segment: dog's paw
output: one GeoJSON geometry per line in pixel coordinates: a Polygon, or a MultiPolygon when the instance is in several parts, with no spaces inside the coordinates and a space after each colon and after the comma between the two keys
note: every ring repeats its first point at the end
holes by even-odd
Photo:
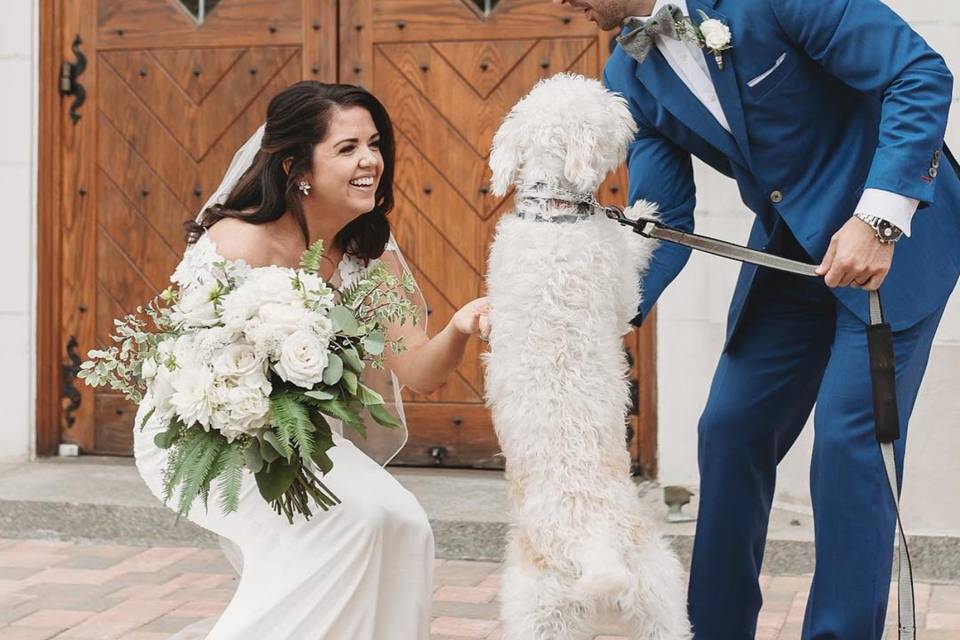
{"type": "Polygon", "coordinates": [[[615,567],[602,570],[598,569],[586,570],[573,586],[582,601],[614,600],[632,587],[632,578],[629,572],[619,567],[615,567]]]}

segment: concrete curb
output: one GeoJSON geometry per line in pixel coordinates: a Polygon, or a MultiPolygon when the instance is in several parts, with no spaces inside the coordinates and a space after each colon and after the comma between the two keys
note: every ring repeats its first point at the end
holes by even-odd
{"type": "MultiPolygon", "coordinates": [[[[185,520],[176,523],[175,513],[164,507],[133,506],[36,501],[0,500],[0,538],[27,539],[54,539],[87,543],[102,543],[150,546],[189,546],[215,548],[219,547],[217,536],[185,520]]],[[[503,561],[507,523],[432,519],[438,557],[445,559],[503,561]]],[[[911,536],[910,541],[915,578],[923,581],[960,582],[960,539],[930,536],[911,536]]],[[[814,550],[812,542],[804,540],[772,539],[768,541],[763,568],[764,573],[776,575],[800,575],[812,572],[814,567],[814,550]]],[[[692,546],[692,536],[688,534],[667,535],[683,562],[688,565],[692,546]]]]}

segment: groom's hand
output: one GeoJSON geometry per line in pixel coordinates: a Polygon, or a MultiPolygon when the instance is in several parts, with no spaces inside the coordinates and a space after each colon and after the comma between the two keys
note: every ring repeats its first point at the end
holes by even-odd
{"type": "Polygon", "coordinates": [[[881,243],[872,228],[858,218],[853,217],[833,236],[826,254],[817,271],[818,275],[824,276],[825,283],[830,287],[854,286],[870,291],[878,290],[890,269],[895,245],[881,243]]]}

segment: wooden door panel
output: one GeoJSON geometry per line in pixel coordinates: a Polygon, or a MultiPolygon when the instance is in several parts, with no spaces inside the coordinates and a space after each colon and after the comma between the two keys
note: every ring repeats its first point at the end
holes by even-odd
{"type": "MultiPolygon", "coordinates": [[[[503,0],[486,18],[461,0],[361,0],[340,5],[341,79],[370,86],[391,112],[398,137],[397,204],[392,216],[395,234],[410,261],[427,300],[432,331],[440,330],[460,306],[483,292],[488,249],[499,217],[512,208],[512,193],[500,199],[489,194],[488,156],[493,136],[510,107],[539,80],[567,70],[596,77],[606,56],[606,41],[585,21],[571,21],[543,0],[503,0]]],[[[451,383],[429,397],[406,393],[411,440],[398,462],[502,468],[503,462],[483,400],[482,344],[474,340],[451,383]]],[[[638,342],[633,335],[627,345],[636,352],[638,342]]]]}
{"type": "MultiPolygon", "coordinates": [[[[174,0],[57,0],[72,10],[64,13],[64,31],[80,31],[89,66],[82,78],[88,95],[78,122],[63,117],[62,164],[64,168],[62,260],[59,265],[61,340],[76,336],[78,355],[107,342],[115,317],[131,313],[165,287],[183,251],[182,223],[196,212],[219,182],[236,149],[262,123],[268,101],[279,91],[306,76],[333,82],[336,68],[336,0],[221,0],[201,26],[174,0]]],[[[79,383],[80,407],[65,413],[59,440],[79,444],[84,452],[130,454],[135,409],[117,393],[93,391],[79,383]]]]}
{"type": "Polygon", "coordinates": [[[480,99],[487,99],[492,92],[537,43],[533,40],[498,40],[475,42],[436,42],[431,45],[474,91],[480,99]]]}
{"type": "MultiPolygon", "coordinates": [[[[54,288],[45,285],[40,306],[56,315],[55,323],[41,318],[40,327],[59,327],[59,336],[41,339],[43,354],[75,337],[79,354],[106,342],[114,318],[129,313],[163,287],[182,251],[182,221],[194,214],[216,186],[236,149],[261,122],[271,96],[303,77],[362,84],[376,92],[394,118],[399,143],[393,228],[425,293],[434,332],[445,325],[458,307],[483,293],[488,250],[498,218],[512,208],[512,194],[497,199],[489,193],[487,161],[491,139],[507,110],[540,79],[567,70],[596,76],[607,55],[606,38],[583,20],[570,20],[544,0],[502,0],[491,15],[483,17],[465,0],[221,0],[201,25],[174,0],[51,0],[59,24],[56,39],[61,59],[72,59],[72,36],[80,34],[89,63],[83,82],[89,96],[76,125],[68,116],[66,103],[44,91],[44,114],[54,105],[61,118],[55,132],[44,137],[46,153],[56,153],[57,161],[45,163],[44,183],[62,185],[57,197],[42,202],[46,227],[59,233],[41,243],[55,265],[54,288]]],[[[446,386],[428,397],[407,393],[411,441],[399,462],[500,468],[503,463],[483,399],[482,343],[472,341],[461,366],[446,386]]],[[[38,439],[47,449],[57,441],[78,443],[84,452],[130,454],[134,409],[115,393],[95,393],[80,384],[81,405],[60,412],[61,423],[38,439]]],[[[632,451],[647,472],[655,468],[653,379],[644,382],[632,451]]],[[[651,378],[653,333],[650,328],[627,339],[635,361],[636,373],[651,378]]],[[[38,375],[42,399],[60,397],[59,370],[38,375]]],[[[625,195],[625,176],[617,175],[604,187],[605,198],[615,201],[625,195]]]]}

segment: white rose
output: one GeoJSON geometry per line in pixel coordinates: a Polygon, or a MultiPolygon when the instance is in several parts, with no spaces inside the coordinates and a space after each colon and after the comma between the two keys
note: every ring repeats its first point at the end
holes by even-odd
{"type": "Polygon", "coordinates": [[[245,344],[230,344],[220,350],[213,358],[213,369],[217,375],[225,377],[241,377],[252,373],[262,366],[263,360],[251,345],[245,344]]]}
{"type": "Polygon", "coordinates": [[[261,303],[257,286],[244,284],[224,297],[222,301],[222,311],[221,316],[225,325],[236,327],[243,326],[247,321],[255,316],[261,303]]]}
{"type": "Polygon", "coordinates": [[[242,386],[257,390],[268,397],[272,391],[272,386],[266,374],[265,367],[262,367],[254,371],[235,380],[236,386],[242,386]]]}
{"type": "Polygon", "coordinates": [[[213,289],[209,287],[193,286],[184,290],[179,301],[174,307],[172,316],[175,322],[184,324],[188,326],[210,326],[218,321],[217,312],[212,297],[213,289]]]}
{"type": "Polygon", "coordinates": [[[707,47],[714,50],[720,50],[725,48],[731,43],[732,35],[728,26],[720,21],[715,19],[709,19],[702,22],[700,26],[701,33],[702,33],[707,47]]]}
{"type": "Polygon", "coordinates": [[[175,373],[171,382],[174,392],[171,398],[171,402],[183,422],[188,425],[198,422],[205,428],[209,427],[211,416],[215,406],[215,391],[213,375],[206,366],[199,366],[180,369],[175,373]]]}
{"type": "Polygon", "coordinates": [[[292,280],[295,272],[289,268],[274,266],[256,268],[250,274],[243,285],[256,288],[258,300],[260,304],[271,302],[284,303],[290,303],[298,300],[298,293],[293,289],[292,280]]]}
{"type": "Polygon", "coordinates": [[[328,355],[327,348],[314,333],[306,331],[299,331],[289,336],[283,343],[279,362],[275,366],[275,370],[282,379],[304,388],[311,388],[322,380],[322,374],[328,363],[328,355]]]}
{"type": "Polygon", "coordinates": [[[257,388],[250,386],[238,386],[228,390],[226,399],[229,407],[230,423],[227,429],[231,432],[250,433],[266,425],[270,407],[269,397],[257,388]]]}
{"type": "Polygon", "coordinates": [[[258,311],[259,320],[265,325],[270,325],[278,329],[287,331],[288,335],[300,330],[307,330],[310,326],[310,320],[308,312],[299,301],[293,304],[273,303],[264,303],[258,311]]]}

